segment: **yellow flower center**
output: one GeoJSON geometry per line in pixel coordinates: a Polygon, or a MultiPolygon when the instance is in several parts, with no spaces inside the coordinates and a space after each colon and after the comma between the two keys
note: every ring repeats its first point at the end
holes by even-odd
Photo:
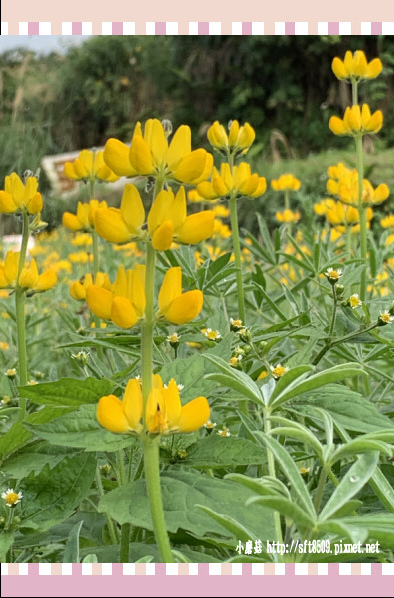
{"type": "Polygon", "coordinates": [[[286,373],[286,369],[284,366],[278,365],[280,366],[276,366],[272,371],[272,374],[277,378],[279,378],[285,374],[286,373]]]}
{"type": "Polygon", "coordinates": [[[170,335],[169,335],[168,339],[170,343],[174,343],[178,342],[179,338],[177,334],[175,333],[170,335]]]}
{"type": "Polygon", "coordinates": [[[15,504],[19,501],[19,497],[17,493],[13,492],[11,492],[6,495],[5,499],[4,499],[7,505],[11,505],[11,506],[15,504]]]}

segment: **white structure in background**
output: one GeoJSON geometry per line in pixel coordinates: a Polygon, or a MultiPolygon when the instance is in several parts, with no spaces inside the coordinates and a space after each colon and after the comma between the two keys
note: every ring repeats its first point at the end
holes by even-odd
{"type": "MultiPolygon", "coordinates": [[[[2,237],[1,241],[3,250],[4,257],[8,251],[20,251],[21,247],[22,239],[22,235],[7,235],[2,237]]],[[[35,246],[35,240],[33,236],[29,236],[27,249],[30,250],[35,246]]]]}
{"type": "MultiPolygon", "coordinates": [[[[79,155],[80,151],[75,151],[49,156],[45,156],[42,160],[41,165],[47,176],[51,184],[53,192],[64,198],[76,192],[81,184],[81,181],[74,181],[65,176],[64,171],[64,166],[66,162],[73,162],[79,155]]],[[[119,180],[113,183],[99,183],[109,186],[113,189],[118,189],[122,190],[127,182],[131,180],[122,176],[119,180]]],[[[96,147],[96,151],[104,150],[104,147],[96,147]]]]}

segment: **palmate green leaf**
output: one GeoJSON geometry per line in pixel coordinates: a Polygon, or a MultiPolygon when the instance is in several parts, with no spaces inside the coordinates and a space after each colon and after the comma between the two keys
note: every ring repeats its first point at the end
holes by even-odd
{"type": "MultiPolygon", "coordinates": [[[[360,526],[348,526],[345,524],[343,519],[331,519],[326,521],[318,523],[317,529],[316,533],[325,534],[335,534],[338,538],[349,539],[353,545],[359,542],[363,543],[368,536],[368,531],[364,528],[360,526]]],[[[334,546],[330,549],[335,553],[335,548],[334,546]]]]}
{"type": "Polygon", "coordinates": [[[270,404],[276,401],[274,400],[283,393],[284,390],[291,390],[294,386],[294,381],[301,377],[305,380],[305,374],[306,374],[314,370],[313,366],[309,365],[299,365],[292,368],[282,376],[276,384],[275,388],[271,396],[270,400],[270,404]]]}
{"type": "Polygon", "coordinates": [[[186,449],[188,454],[186,458],[182,460],[182,464],[197,468],[206,467],[211,468],[236,467],[240,465],[245,465],[260,464],[266,460],[266,451],[249,440],[238,437],[221,437],[216,434],[212,434],[208,437],[200,440],[186,449]]]}
{"type": "Polygon", "coordinates": [[[280,480],[266,476],[262,478],[251,478],[242,474],[230,473],[225,476],[225,478],[241,484],[258,494],[262,496],[279,496],[291,499],[290,493],[287,487],[280,480]]]}
{"type": "Polygon", "coordinates": [[[214,380],[238,392],[245,397],[260,405],[262,404],[262,397],[259,388],[251,379],[248,375],[243,372],[236,370],[221,358],[206,354],[202,356],[216,366],[222,373],[220,374],[209,374],[206,378],[210,380],[214,380]]]}
{"type": "Polygon", "coordinates": [[[303,398],[303,403],[299,403],[294,407],[296,411],[306,416],[310,415],[310,405],[320,407],[328,412],[336,424],[337,424],[348,430],[365,433],[374,432],[378,432],[384,429],[394,430],[394,424],[388,417],[381,413],[375,405],[357,393],[344,386],[336,384],[329,384],[321,390],[307,393],[303,398]]]}
{"type": "Polygon", "coordinates": [[[35,424],[35,423],[39,424],[49,422],[56,418],[61,416],[66,413],[69,413],[72,409],[68,408],[47,406],[34,413],[27,416],[23,422],[15,422],[12,426],[0,439],[0,462],[3,461],[6,456],[11,454],[26,444],[33,439],[33,435],[24,427],[24,422],[35,424]]]}
{"type": "Polygon", "coordinates": [[[80,380],[72,378],[63,378],[57,381],[18,388],[21,396],[28,399],[37,404],[77,407],[84,404],[95,403],[103,396],[111,394],[115,386],[113,381],[106,379],[87,378],[84,380],[80,380]]]}
{"type": "Polygon", "coordinates": [[[289,426],[287,427],[283,426],[272,429],[272,435],[276,435],[293,438],[313,448],[316,455],[322,462],[323,459],[323,448],[317,439],[312,433],[305,429],[304,430],[300,428],[293,426],[289,426]]]}
{"type": "Polygon", "coordinates": [[[389,482],[384,474],[378,466],[369,481],[369,484],[375,493],[389,512],[394,513],[394,490],[393,485],[389,482]]]}
{"type": "Polygon", "coordinates": [[[45,531],[68,518],[80,504],[83,499],[89,494],[94,478],[96,469],[96,456],[92,454],[80,453],[74,456],[65,459],[51,470],[47,465],[38,476],[30,475],[22,481],[21,486],[24,496],[20,513],[21,523],[21,528],[32,528],[38,531],[45,531]]]}
{"type": "Polygon", "coordinates": [[[310,495],[297,466],[287,450],[277,441],[273,438],[262,432],[255,432],[255,436],[261,439],[273,453],[283,473],[290,483],[292,492],[296,495],[299,503],[311,520],[315,520],[315,510],[310,495]]]}
{"type": "Polygon", "coordinates": [[[313,375],[289,389],[285,389],[273,399],[271,397],[271,405],[275,408],[296,397],[328,384],[347,378],[366,374],[360,365],[356,363],[345,363],[333,367],[313,375]]]}
{"type": "Polygon", "coordinates": [[[382,546],[379,548],[387,548],[392,550],[394,543],[394,514],[388,513],[379,513],[375,514],[363,515],[351,517],[346,517],[340,521],[349,528],[357,527],[361,529],[368,529],[368,538],[373,541],[378,541],[382,546]]]}
{"type": "Polygon", "coordinates": [[[78,410],[63,416],[50,423],[42,425],[37,425],[25,424],[28,430],[37,436],[55,445],[83,449],[88,452],[103,451],[111,452],[120,450],[129,446],[135,442],[135,437],[128,435],[124,435],[114,434],[101,427],[96,418],[97,405],[82,405],[78,410]]]}
{"type": "Polygon", "coordinates": [[[199,505],[195,506],[200,509],[214,520],[221,525],[235,537],[243,541],[253,540],[257,539],[254,532],[244,526],[237,521],[231,516],[221,514],[205,506],[199,505]]]}
{"type": "Polygon", "coordinates": [[[276,511],[295,522],[298,528],[314,529],[315,523],[315,519],[310,517],[308,513],[296,503],[284,497],[276,497],[267,496],[263,497],[252,497],[247,503],[248,508],[254,504],[260,504],[276,511]]]}
{"type": "Polygon", "coordinates": [[[80,532],[84,521],[81,521],[75,525],[70,532],[65,548],[63,560],[63,563],[80,563],[79,550],[79,540],[80,532]]]}
{"type": "Polygon", "coordinates": [[[39,474],[43,468],[48,464],[51,469],[58,464],[64,458],[75,454],[75,450],[64,447],[54,446],[45,441],[38,440],[25,446],[4,460],[2,467],[3,473],[16,479],[20,479],[25,477],[31,473],[39,474]]]}
{"type": "MultiPolygon", "coordinates": [[[[178,529],[187,530],[199,537],[209,534],[214,533],[224,536],[233,536],[224,532],[223,527],[214,521],[195,505],[202,505],[222,514],[234,518],[242,525],[249,529],[253,529],[257,537],[263,540],[268,539],[272,540],[275,536],[274,524],[272,516],[268,510],[258,505],[245,509],[245,503],[252,494],[248,489],[227,480],[223,480],[194,472],[168,469],[161,476],[161,485],[165,518],[168,531],[175,534],[178,529]]],[[[107,511],[111,517],[121,524],[128,522],[137,526],[152,530],[153,526],[146,491],[145,481],[141,479],[111,491],[101,499],[99,505],[99,512],[107,511]]]]}
{"type": "Polygon", "coordinates": [[[354,456],[358,454],[365,453],[371,451],[377,451],[388,456],[392,456],[393,450],[387,443],[377,440],[368,439],[363,436],[352,440],[351,440],[337,449],[330,457],[330,461],[331,465],[342,459],[354,456]]]}
{"type": "Polygon", "coordinates": [[[372,476],[378,463],[379,455],[378,450],[361,455],[357,460],[350,468],[337,486],[324,507],[319,516],[319,521],[323,521],[327,520],[343,505],[353,498],[372,476]]]}

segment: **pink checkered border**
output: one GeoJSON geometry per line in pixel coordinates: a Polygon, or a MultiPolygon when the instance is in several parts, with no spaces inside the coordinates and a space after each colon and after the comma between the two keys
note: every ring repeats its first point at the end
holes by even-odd
{"type": "Polygon", "coordinates": [[[133,35],[137,34],[156,35],[218,35],[222,34],[229,35],[347,35],[355,34],[368,35],[394,35],[394,22],[340,22],[336,21],[312,23],[303,22],[213,22],[205,21],[184,23],[172,22],[66,22],[59,23],[43,22],[1,22],[1,35],[133,35]]]}
{"type": "Polygon", "coordinates": [[[77,575],[88,576],[134,576],[196,576],[200,575],[209,576],[286,576],[290,575],[301,576],[328,576],[332,577],[349,576],[394,576],[394,564],[349,563],[331,564],[333,563],[279,564],[268,563],[264,564],[219,563],[201,564],[194,563],[168,564],[142,563],[130,564],[115,564],[109,563],[97,564],[71,564],[51,563],[17,564],[1,564],[1,576],[23,576],[27,575],[54,576],[73,576],[77,575]]]}

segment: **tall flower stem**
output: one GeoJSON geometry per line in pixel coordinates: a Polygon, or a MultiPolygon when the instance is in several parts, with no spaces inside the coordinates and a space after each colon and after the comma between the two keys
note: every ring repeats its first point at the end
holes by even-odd
{"type": "Polygon", "coordinates": [[[238,305],[239,317],[242,321],[243,325],[246,325],[245,318],[245,305],[243,283],[242,272],[241,255],[239,231],[237,208],[237,201],[235,196],[232,196],[230,200],[230,211],[233,245],[236,268],[236,275],[238,298],[238,305]]]}
{"type": "MultiPolygon", "coordinates": [[[[160,555],[163,562],[173,562],[172,553],[165,522],[160,482],[159,437],[149,437],[146,432],[146,426],[145,417],[147,401],[152,387],[153,365],[153,344],[154,312],[155,262],[156,252],[149,241],[146,246],[145,297],[146,301],[144,322],[142,326],[141,352],[142,356],[142,385],[144,432],[141,439],[144,457],[145,480],[155,536],[160,555]]],[[[155,198],[160,191],[164,182],[157,180],[155,188],[155,198]]]]}
{"type": "MultiPolygon", "coordinates": [[[[25,323],[25,293],[19,286],[19,277],[25,264],[29,234],[29,219],[28,214],[24,211],[23,218],[22,240],[18,268],[18,278],[17,287],[15,293],[15,307],[17,330],[17,341],[19,364],[19,381],[21,386],[27,385],[27,361],[26,346],[25,323]]],[[[26,413],[27,402],[25,398],[19,398],[19,414],[18,419],[21,420],[25,417],[26,413]]]]}
{"type": "MultiPolygon", "coordinates": [[[[276,534],[276,540],[281,544],[283,544],[282,528],[281,527],[280,515],[278,511],[274,511],[274,518],[276,534]]],[[[275,464],[273,452],[267,447],[268,470],[270,477],[276,478],[275,464]]],[[[268,435],[271,430],[271,422],[269,418],[271,413],[270,410],[267,409],[264,414],[264,432],[268,435]]]]}
{"type": "MultiPolygon", "coordinates": [[[[130,537],[131,527],[130,523],[124,523],[121,527],[120,554],[120,563],[128,563],[130,559],[129,560],[130,542],[130,537]]],[[[123,450],[117,451],[117,460],[119,475],[119,482],[122,487],[126,482],[126,476],[124,464],[124,455],[123,450]]]]}
{"type": "Polygon", "coordinates": [[[94,273],[96,279],[97,274],[99,271],[99,250],[98,237],[97,233],[94,229],[92,232],[93,256],[94,263],[93,261],[94,273]]]}
{"type": "Polygon", "coordinates": [[[360,290],[360,299],[364,302],[366,297],[367,275],[367,213],[366,208],[363,204],[362,196],[363,192],[363,179],[364,173],[363,162],[362,139],[361,135],[355,138],[357,159],[358,185],[358,207],[360,226],[360,253],[365,267],[364,268],[361,275],[360,290]]]}

